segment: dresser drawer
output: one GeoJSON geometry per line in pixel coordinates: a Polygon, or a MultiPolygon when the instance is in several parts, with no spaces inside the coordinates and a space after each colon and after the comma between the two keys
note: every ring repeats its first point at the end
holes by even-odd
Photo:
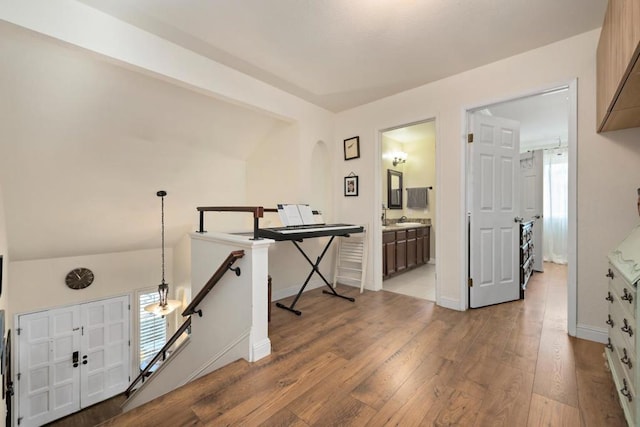
{"type": "Polygon", "coordinates": [[[621,370],[625,375],[629,384],[630,384],[634,391],[638,387],[635,380],[636,376],[635,373],[638,368],[635,350],[634,348],[629,348],[627,342],[618,330],[615,329],[611,331],[610,342],[613,348],[612,357],[615,357],[621,366],[621,370]]]}
{"type": "Polygon", "coordinates": [[[609,270],[607,275],[609,278],[610,289],[618,295],[626,310],[627,311],[635,316],[637,304],[637,293],[636,284],[630,284],[624,280],[623,276],[618,271],[615,267],[609,264],[609,270]]]}
{"type": "Polygon", "coordinates": [[[624,347],[635,350],[636,346],[636,335],[637,335],[635,318],[631,318],[622,307],[621,302],[614,294],[614,303],[609,305],[609,314],[607,320],[607,324],[609,327],[609,336],[612,337],[612,340],[619,336],[625,342],[624,347]]]}

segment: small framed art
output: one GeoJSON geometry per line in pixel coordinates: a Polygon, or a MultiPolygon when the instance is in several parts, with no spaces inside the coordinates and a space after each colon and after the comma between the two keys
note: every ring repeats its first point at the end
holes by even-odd
{"type": "Polygon", "coordinates": [[[358,196],[358,176],[354,175],[352,175],[344,178],[344,196],[358,196]]]}
{"type": "Polygon", "coordinates": [[[350,160],[355,159],[360,157],[359,140],[359,135],[351,138],[344,140],[344,160],[350,160]]]}

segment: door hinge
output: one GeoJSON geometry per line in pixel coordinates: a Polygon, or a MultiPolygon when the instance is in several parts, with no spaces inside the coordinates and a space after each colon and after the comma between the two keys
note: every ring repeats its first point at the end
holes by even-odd
{"type": "Polygon", "coordinates": [[[17,380],[20,381],[21,379],[21,373],[17,373],[17,380]]]}
{"type": "Polygon", "coordinates": [[[468,135],[467,142],[469,143],[473,143],[474,141],[474,135],[473,133],[469,133],[468,135]]]}
{"type": "Polygon", "coordinates": [[[129,339],[128,341],[128,345],[130,348],[131,344],[131,342],[129,339]]]}
{"type": "Polygon", "coordinates": [[[468,280],[468,285],[469,287],[473,287],[473,280],[474,279],[470,278],[468,280]]]}
{"type": "Polygon", "coordinates": [[[17,328],[16,330],[18,335],[22,334],[21,333],[22,328],[17,328]]]}
{"type": "Polygon", "coordinates": [[[131,308],[131,306],[129,303],[128,305],[128,309],[130,312],[131,308]]]}
{"type": "Polygon", "coordinates": [[[23,418],[24,417],[19,417],[17,420],[17,424],[20,425],[23,418]]]}

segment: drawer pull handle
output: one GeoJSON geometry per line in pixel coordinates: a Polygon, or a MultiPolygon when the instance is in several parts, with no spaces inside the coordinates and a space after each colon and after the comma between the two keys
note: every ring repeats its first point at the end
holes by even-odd
{"type": "Polygon", "coordinates": [[[615,277],[615,276],[612,270],[610,269],[608,269],[608,274],[607,272],[606,277],[608,277],[612,279],[615,277]]]}
{"type": "Polygon", "coordinates": [[[628,333],[631,338],[633,335],[633,331],[631,327],[631,326],[628,325],[626,317],[623,321],[624,326],[622,327],[621,328],[622,331],[628,333]]]}
{"type": "Polygon", "coordinates": [[[633,399],[630,392],[625,378],[623,378],[623,384],[624,386],[620,391],[623,396],[627,397],[627,398],[630,403],[633,399]]]}
{"type": "Polygon", "coordinates": [[[627,365],[630,370],[632,367],[632,362],[629,358],[627,354],[626,348],[623,348],[623,357],[620,359],[622,363],[627,365]]]}
{"type": "Polygon", "coordinates": [[[611,342],[610,338],[608,338],[608,343],[604,346],[611,351],[613,351],[613,346],[611,342]]]}
{"type": "Polygon", "coordinates": [[[611,317],[612,316],[608,315],[608,319],[605,323],[609,325],[613,328],[614,326],[614,322],[611,317]]]}
{"type": "Polygon", "coordinates": [[[613,297],[611,293],[612,292],[608,292],[607,297],[604,299],[606,300],[612,303],[613,303],[613,297]]]}
{"type": "Polygon", "coordinates": [[[621,298],[622,300],[626,300],[627,301],[631,304],[633,300],[633,296],[632,294],[628,292],[627,288],[624,288],[623,290],[624,294],[621,298]]]}

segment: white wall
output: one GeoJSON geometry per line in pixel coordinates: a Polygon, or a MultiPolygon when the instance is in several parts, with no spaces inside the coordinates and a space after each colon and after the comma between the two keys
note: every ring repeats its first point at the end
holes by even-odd
{"type": "MultiPolygon", "coordinates": [[[[161,281],[161,249],[151,249],[138,251],[48,259],[11,262],[9,267],[12,273],[11,282],[12,297],[11,302],[11,315],[32,312],[48,308],[65,306],[131,293],[132,291],[157,286],[161,281]],[[77,267],[85,267],[94,271],[95,279],[93,284],[83,290],[72,290],[65,285],[65,277],[68,272],[77,267]]],[[[166,263],[165,276],[167,282],[172,283],[172,251],[169,247],[165,254],[166,263]]]]}
{"type": "MultiPolygon", "coordinates": [[[[344,163],[338,167],[344,174],[355,168],[365,182],[374,183],[376,148],[379,130],[436,116],[438,149],[438,181],[439,227],[435,232],[439,238],[438,261],[441,304],[454,307],[463,307],[461,289],[465,273],[464,251],[461,245],[464,235],[464,208],[465,110],[567,83],[578,77],[578,236],[578,263],[577,267],[578,301],[578,325],[602,329],[606,311],[602,293],[607,253],[637,221],[634,191],[640,181],[640,145],[638,141],[640,130],[636,129],[599,135],[595,131],[595,53],[599,34],[596,30],[466,72],[338,114],[335,140],[359,134],[363,147],[361,159],[344,163]]],[[[370,208],[380,205],[373,190],[339,205],[337,215],[343,219],[356,222],[375,220],[380,211],[370,208]]],[[[380,261],[375,250],[368,277],[373,273],[373,265],[380,261]]],[[[368,287],[375,285],[369,281],[368,287]]]]}

